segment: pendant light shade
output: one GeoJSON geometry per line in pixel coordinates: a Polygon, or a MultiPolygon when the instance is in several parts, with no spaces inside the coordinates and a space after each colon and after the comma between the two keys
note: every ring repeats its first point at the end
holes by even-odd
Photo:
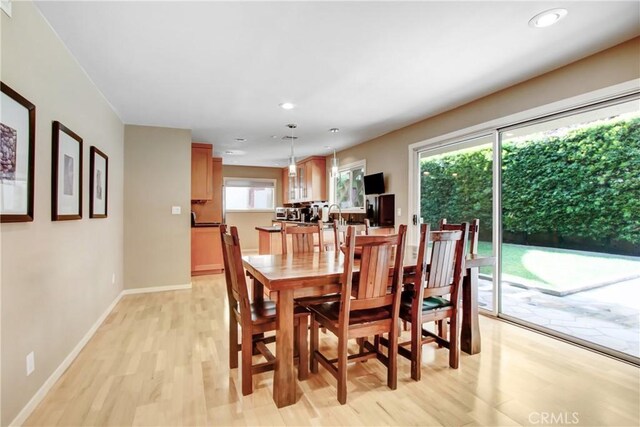
{"type": "MultiPolygon", "coordinates": [[[[335,179],[338,175],[339,169],[339,165],[338,160],[336,156],[336,152],[334,147],[333,150],[333,155],[331,171],[331,177],[335,179]]],[[[338,128],[331,128],[329,132],[334,133],[340,132],[338,128]]]]}
{"type": "Polygon", "coordinates": [[[295,161],[295,159],[292,155],[290,158],[289,167],[289,171],[288,175],[291,177],[295,177],[297,172],[297,167],[295,161]]]}
{"type": "Polygon", "coordinates": [[[295,124],[289,124],[287,125],[291,130],[291,138],[290,136],[291,144],[291,151],[289,161],[289,171],[288,173],[289,177],[295,177],[297,173],[297,168],[294,153],[294,129],[298,126],[295,124]]]}
{"type": "Polygon", "coordinates": [[[338,166],[338,161],[336,157],[336,153],[334,148],[333,153],[333,155],[331,171],[331,177],[334,178],[338,176],[339,169],[338,166]]]}

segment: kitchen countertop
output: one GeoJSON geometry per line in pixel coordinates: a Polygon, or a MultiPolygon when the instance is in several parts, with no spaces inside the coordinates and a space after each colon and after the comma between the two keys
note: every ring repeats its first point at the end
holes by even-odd
{"type": "Polygon", "coordinates": [[[278,226],[259,226],[255,227],[256,230],[261,231],[272,233],[278,232],[278,234],[281,230],[282,229],[278,226]]]}
{"type": "MultiPolygon", "coordinates": [[[[284,222],[290,224],[312,225],[316,222],[307,222],[288,220],[281,220],[273,219],[272,222],[275,223],[280,223],[284,222]]],[[[395,228],[395,226],[387,225],[389,226],[371,226],[368,228],[372,229],[395,228]]],[[[325,228],[333,228],[333,224],[332,220],[327,222],[324,222],[325,228]]],[[[272,228],[267,226],[265,227],[256,227],[256,229],[265,229],[264,231],[270,231],[266,229],[272,228]]],[[[362,225],[365,223],[348,223],[345,225],[362,225]]],[[[277,227],[278,232],[279,231],[280,227],[277,227]]]]}
{"type": "Polygon", "coordinates": [[[192,224],[192,228],[196,228],[213,227],[218,227],[223,224],[221,223],[194,223],[196,224],[192,224]]]}

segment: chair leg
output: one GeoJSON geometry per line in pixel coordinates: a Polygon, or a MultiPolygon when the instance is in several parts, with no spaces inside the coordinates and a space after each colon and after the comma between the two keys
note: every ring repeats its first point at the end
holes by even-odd
{"type": "Polygon", "coordinates": [[[411,331],[411,378],[416,381],[420,381],[421,377],[422,346],[422,325],[418,325],[416,321],[416,324],[412,324],[411,331]]]}
{"type": "Polygon", "coordinates": [[[242,381],[242,394],[246,396],[252,393],[252,362],[253,346],[251,328],[243,328],[242,333],[242,367],[241,371],[242,381]]]}
{"type": "Polygon", "coordinates": [[[459,339],[460,335],[459,326],[459,315],[457,309],[452,316],[450,322],[450,329],[449,333],[450,337],[449,342],[449,364],[451,368],[457,369],[459,365],[459,360],[460,346],[459,339]]]}
{"type": "Polygon", "coordinates": [[[318,349],[319,333],[319,323],[315,320],[315,316],[311,315],[311,328],[310,351],[310,369],[313,374],[318,373],[318,362],[315,354],[318,349]]]}
{"type": "MultiPolygon", "coordinates": [[[[438,333],[437,331],[438,336],[439,336],[445,340],[448,340],[448,330],[446,318],[442,320],[440,320],[436,321],[437,327],[438,333]]],[[[438,344],[438,349],[444,347],[440,344],[438,344]]]]}
{"type": "Polygon", "coordinates": [[[347,341],[346,337],[340,337],[338,345],[338,354],[337,371],[338,369],[337,382],[338,382],[337,387],[338,400],[340,404],[346,404],[347,396],[347,356],[348,358],[347,349],[347,341]]]}
{"type": "Polygon", "coordinates": [[[398,333],[399,327],[395,327],[395,324],[391,329],[388,336],[389,341],[388,352],[388,367],[387,365],[388,372],[387,379],[388,387],[394,391],[397,387],[397,365],[398,343],[398,333]]]}
{"type": "Polygon", "coordinates": [[[229,365],[230,369],[234,369],[238,367],[238,325],[234,314],[232,310],[230,310],[229,323],[229,365]]]}
{"type": "Polygon", "coordinates": [[[308,354],[309,350],[308,345],[308,316],[304,316],[299,318],[298,325],[297,330],[298,328],[298,353],[299,357],[298,368],[298,380],[307,380],[309,373],[309,361],[308,354]]]}

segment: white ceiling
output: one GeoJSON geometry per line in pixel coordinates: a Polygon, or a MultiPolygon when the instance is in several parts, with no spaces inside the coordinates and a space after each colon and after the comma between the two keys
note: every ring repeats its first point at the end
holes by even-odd
{"type": "Polygon", "coordinates": [[[70,2],[38,1],[40,10],[125,123],[193,129],[193,140],[211,142],[226,164],[285,166],[290,147],[281,137],[289,133],[286,123],[297,123],[296,157],[329,153],[325,145],[344,149],[564,65],[634,37],[640,34],[640,1],[617,1],[399,2],[70,2]],[[565,19],[550,28],[538,29],[528,27],[528,20],[541,11],[562,6],[570,11],[565,19]],[[278,104],[288,101],[298,105],[293,111],[282,110],[278,104]],[[243,150],[246,155],[225,155],[226,150],[243,150]],[[339,134],[329,134],[328,129],[339,127],[339,134]]]}

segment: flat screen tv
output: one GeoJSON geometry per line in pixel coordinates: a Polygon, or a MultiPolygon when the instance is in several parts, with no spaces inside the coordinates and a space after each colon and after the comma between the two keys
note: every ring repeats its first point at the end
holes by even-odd
{"type": "Polygon", "coordinates": [[[383,173],[377,173],[373,174],[364,176],[364,183],[365,195],[381,194],[385,193],[384,182],[384,178],[383,173]]]}

